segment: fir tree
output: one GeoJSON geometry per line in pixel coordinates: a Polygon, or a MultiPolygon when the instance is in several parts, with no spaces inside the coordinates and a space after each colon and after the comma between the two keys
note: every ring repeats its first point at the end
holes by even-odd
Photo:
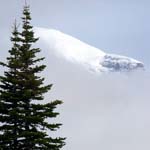
{"type": "Polygon", "coordinates": [[[8,51],[10,55],[7,59],[7,63],[1,63],[1,65],[7,67],[7,69],[4,73],[4,75],[0,77],[0,133],[0,149],[3,150],[60,150],[64,146],[64,142],[65,138],[60,137],[56,138],[51,137],[47,132],[56,130],[62,125],[58,123],[50,123],[46,120],[53,118],[60,114],[54,111],[58,104],[62,104],[62,101],[58,100],[51,101],[50,103],[43,103],[44,99],[43,95],[51,89],[52,85],[44,85],[44,79],[38,75],[44,70],[46,66],[38,64],[45,58],[37,58],[37,54],[41,51],[39,48],[34,48],[33,44],[38,41],[38,38],[35,38],[33,28],[30,23],[31,19],[30,15],[29,6],[25,6],[23,11],[23,15],[22,20],[23,21],[22,32],[19,32],[15,23],[14,29],[11,40],[13,44],[12,49],[8,51]],[[39,103],[36,102],[39,101],[39,103]]]}

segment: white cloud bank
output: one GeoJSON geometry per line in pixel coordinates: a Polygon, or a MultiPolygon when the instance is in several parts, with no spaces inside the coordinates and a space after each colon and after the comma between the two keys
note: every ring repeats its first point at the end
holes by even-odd
{"type": "Polygon", "coordinates": [[[64,104],[59,107],[60,115],[56,120],[61,122],[64,124],[58,132],[58,135],[67,137],[66,146],[62,149],[67,150],[150,150],[150,141],[149,143],[150,135],[150,91],[149,93],[150,85],[150,74],[145,72],[138,72],[130,74],[117,74],[113,73],[99,75],[90,73],[82,68],[79,64],[70,64],[66,61],[49,53],[50,49],[46,43],[43,44],[42,39],[41,40],[40,47],[43,49],[46,56],[46,60],[47,68],[44,75],[46,78],[46,82],[53,83],[55,84],[51,91],[47,96],[47,100],[54,99],[63,99],[64,104]]]}
{"type": "Polygon", "coordinates": [[[138,72],[130,74],[117,74],[113,73],[107,74],[93,74],[89,72],[78,64],[70,63],[61,58],[57,57],[50,52],[48,41],[44,41],[41,39],[38,45],[43,51],[42,55],[46,56],[46,60],[47,68],[43,74],[46,78],[46,83],[54,83],[54,86],[49,94],[46,95],[46,100],[49,101],[55,99],[61,99],[64,101],[64,105],[59,106],[58,111],[60,112],[60,116],[55,120],[64,124],[57,132],[58,136],[67,137],[66,145],[63,150],[150,150],[150,141],[149,143],[150,135],[150,74],[145,72],[145,73],[138,72]]]}

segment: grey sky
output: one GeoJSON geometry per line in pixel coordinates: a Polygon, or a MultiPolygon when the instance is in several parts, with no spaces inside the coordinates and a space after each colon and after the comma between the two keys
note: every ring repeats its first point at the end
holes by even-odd
{"type": "MultiPolygon", "coordinates": [[[[54,28],[62,31],[103,50],[107,52],[120,54],[132,57],[137,59],[143,61],[148,69],[150,66],[150,46],[149,42],[150,36],[150,1],[146,0],[83,0],[28,0],[28,2],[31,6],[32,15],[33,21],[33,25],[41,27],[54,28]]],[[[11,28],[14,18],[17,18],[18,22],[21,16],[24,0],[17,1],[17,0],[9,1],[11,0],[0,0],[0,11],[1,25],[0,23],[1,30],[0,32],[3,38],[0,42],[1,48],[1,53],[4,53],[4,49],[7,52],[9,39],[7,38],[10,36],[11,28]]]]}

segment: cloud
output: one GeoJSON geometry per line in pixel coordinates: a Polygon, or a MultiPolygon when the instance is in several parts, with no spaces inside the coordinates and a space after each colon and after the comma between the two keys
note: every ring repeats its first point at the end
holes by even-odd
{"type": "Polygon", "coordinates": [[[60,112],[60,116],[55,120],[58,122],[62,122],[63,126],[57,132],[52,133],[59,136],[67,137],[66,145],[62,150],[101,150],[142,150],[140,149],[149,150],[150,148],[150,116],[149,118],[150,110],[150,91],[149,93],[150,85],[150,74],[146,72],[138,72],[125,74],[113,73],[97,74],[91,73],[78,64],[70,63],[56,56],[49,52],[50,50],[45,43],[41,40],[37,46],[42,48],[42,53],[41,55],[46,56],[45,64],[47,65],[45,72],[41,74],[46,78],[46,83],[53,83],[54,85],[52,89],[45,97],[47,101],[58,99],[62,99],[64,102],[64,104],[58,107],[56,111],[60,112]]]}
{"type": "Polygon", "coordinates": [[[150,137],[150,119],[149,115],[150,111],[150,101],[149,103],[150,95],[150,74],[146,72],[139,72],[124,74],[115,73],[105,74],[95,74],[89,72],[79,65],[71,63],[69,65],[67,61],[57,57],[47,51],[50,51],[46,45],[40,44],[40,47],[45,50],[43,55],[47,56],[45,63],[47,64],[47,68],[43,74],[46,78],[46,83],[53,83],[54,85],[51,92],[45,96],[47,101],[51,99],[61,99],[64,101],[64,105],[59,106],[58,111],[60,112],[60,116],[55,120],[64,124],[57,133],[59,136],[63,136],[67,137],[66,144],[64,150],[68,149],[75,150],[90,150],[94,149],[111,150],[139,150],[143,149],[146,150],[150,149],[150,145],[149,141],[150,137]]]}

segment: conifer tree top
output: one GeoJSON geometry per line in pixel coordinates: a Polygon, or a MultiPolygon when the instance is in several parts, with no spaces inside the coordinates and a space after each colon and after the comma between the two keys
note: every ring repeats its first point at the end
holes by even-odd
{"type": "Polygon", "coordinates": [[[52,132],[57,130],[61,125],[61,123],[51,123],[46,120],[57,117],[59,113],[54,111],[57,106],[63,102],[59,100],[50,101],[49,103],[44,103],[44,94],[48,92],[51,88],[53,84],[45,85],[44,82],[44,78],[39,76],[39,73],[43,71],[46,66],[40,63],[45,57],[39,58],[38,59],[37,55],[42,50],[39,48],[34,48],[34,43],[39,39],[34,36],[33,26],[30,23],[31,19],[29,6],[25,6],[23,10],[22,25],[22,31],[20,32],[15,24],[11,39],[12,43],[12,47],[7,58],[7,63],[2,63],[0,64],[9,68],[5,71],[3,76],[0,76],[0,149],[5,150],[5,149],[22,150],[27,150],[31,149],[36,150],[60,150],[64,146],[64,142],[65,138],[58,137],[58,138],[51,137],[46,131],[52,132]],[[35,103],[35,101],[39,101],[39,103],[35,103]]]}

